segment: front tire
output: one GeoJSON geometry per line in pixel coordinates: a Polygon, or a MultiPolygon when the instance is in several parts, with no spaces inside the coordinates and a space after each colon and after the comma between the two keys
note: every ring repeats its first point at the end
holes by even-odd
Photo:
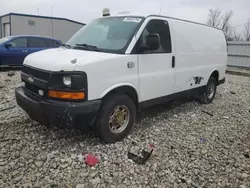
{"type": "Polygon", "coordinates": [[[117,93],[114,93],[106,98],[104,100],[100,110],[99,115],[96,122],[96,131],[99,138],[103,141],[107,143],[113,143],[117,141],[119,141],[125,138],[131,131],[134,125],[136,114],[136,108],[134,103],[131,98],[126,95],[117,93]]]}
{"type": "Polygon", "coordinates": [[[217,82],[215,78],[214,77],[210,77],[206,86],[205,89],[204,93],[201,94],[200,98],[200,102],[204,104],[207,104],[212,103],[212,102],[214,99],[216,93],[217,87],[217,82]]]}

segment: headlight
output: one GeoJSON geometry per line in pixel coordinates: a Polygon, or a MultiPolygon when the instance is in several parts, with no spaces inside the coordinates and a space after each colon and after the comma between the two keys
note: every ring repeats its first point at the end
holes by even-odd
{"type": "Polygon", "coordinates": [[[71,87],[71,76],[64,76],[63,79],[63,84],[68,87],[71,87]]]}
{"type": "Polygon", "coordinates": [[[84,72],[57,72],[51,74],[48,83],[48,89],[47,93],[48,97],[61,99],[80,100],[87,100],[88,96],[87,78],[87,74],[84,72]]]}

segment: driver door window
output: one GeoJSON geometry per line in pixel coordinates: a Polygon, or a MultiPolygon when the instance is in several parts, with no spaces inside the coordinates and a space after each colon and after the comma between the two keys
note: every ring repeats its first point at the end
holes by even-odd
{"type": "Polygon", "coordinates": [[[171,53],[172,51],[171,43],[171,39],[169,27],[168,22],[164,20],[150,20],[147,25],[143,31],[139,40],[138,39],[137,48],[139,51],[136,53],[171,53]],[[140,49],[140,45],[146,45],[146,37],[150,34],[159,34],[160,38],[160,45],[159,49],[152,51],[141,51],[140,49]]]}

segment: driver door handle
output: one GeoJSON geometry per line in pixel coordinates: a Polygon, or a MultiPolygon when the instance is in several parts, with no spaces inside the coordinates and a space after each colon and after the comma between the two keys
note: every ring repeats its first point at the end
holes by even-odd
{"type": "Polygon", "coordinates": [[[135,63],[133,62],[128,62],[127,65],[128,68],[133,68],[135,65],[135,63]]]}
{"type": "Polygon", "coordinates": [[[24,50],[21,52],[25,52],[23,53],[28,52],[28,50],[24,50]]]}

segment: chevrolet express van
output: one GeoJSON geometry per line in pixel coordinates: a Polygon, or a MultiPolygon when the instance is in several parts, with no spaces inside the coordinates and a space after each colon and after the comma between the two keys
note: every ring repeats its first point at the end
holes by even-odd
{"type": "Polygon", "coordinates": [[[96,19],[81,29],[63,46],[57,49],[51,49],[31,54],[25,58],[21,74],[21,78],[25,85],[16,88],[15,94],[18,105],[24,109],[32,119],[43,124],[71,127],[92,126],[101,140],[109,143],[121,140],[129,134],[134,125],[136,114],[146,107],[165,102],[182,94],[196,93],[202,103],[211,103],[215,96],[217,86],[225,82],[225,75],[227,60],[227,49],[225,37],[221,30],[197,23],[173,18],[154,15],[145,17],[135,16],[110,16],[96,19]]]}

